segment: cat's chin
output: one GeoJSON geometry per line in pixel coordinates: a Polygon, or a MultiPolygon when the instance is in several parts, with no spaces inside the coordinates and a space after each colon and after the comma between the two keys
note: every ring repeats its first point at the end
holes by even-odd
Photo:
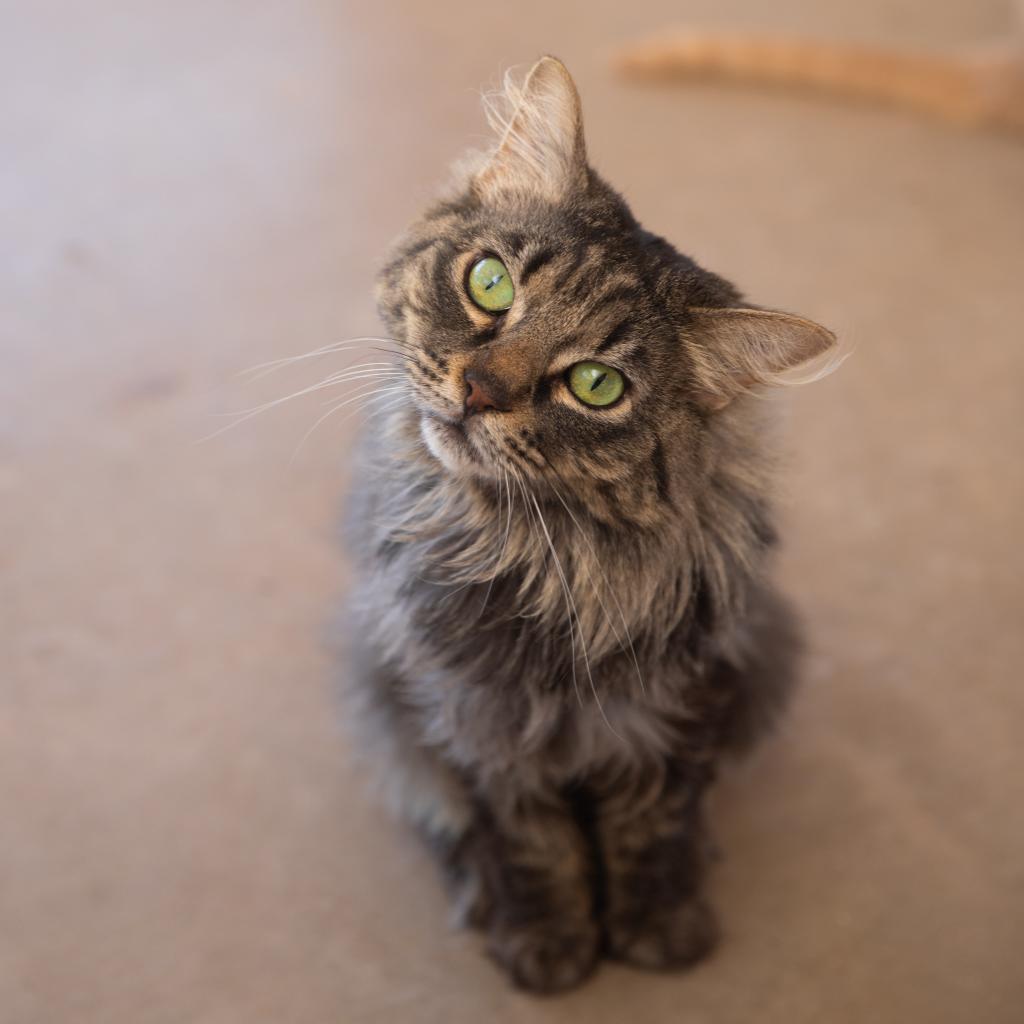
{"type": "Polygon", "coordinates": [[[446,421],[432,415],[424,415],[420,422],[421,435],[430,452],[447,470],[456,475],[471,475],[486,479],[492,479],[494,474],[491,468],[483,459],[467,437],[465,428],[462,423],[446,421]]]}

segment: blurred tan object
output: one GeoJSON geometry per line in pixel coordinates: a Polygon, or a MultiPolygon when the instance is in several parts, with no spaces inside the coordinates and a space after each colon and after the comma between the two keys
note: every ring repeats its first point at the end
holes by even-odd
{"type": "Polygon", "coordinates": [[[821,92],[903,107],[952,121],[1024,134],[1024,32],[1019,30],[1002,44],[963,52],[931,53],[792,36],[726,31],[683,30],[668,32],[628,48],[617,58],[617,67],[629,77],[640,79],[716,79],[821,92]]]}

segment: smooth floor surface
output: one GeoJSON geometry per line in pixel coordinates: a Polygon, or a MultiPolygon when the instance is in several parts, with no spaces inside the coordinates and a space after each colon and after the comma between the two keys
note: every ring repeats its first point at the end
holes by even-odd
{"type": "Polygon", "coordinates": [[[638,88],[616,81],[608,66],[617,43],[678,22],[794,29],[925,45],[955,44],[1004,32],[1010,14],[999,0],[653,2],[569,4],[246,2],[40,2],[7,5],[0,40],[0,1016],[1,1024],[200,1024],[529,1021],[890,1024],[1021,1021],[1024,1004],[1024,709],[1022,615],[1024,148],[1021,143],[835,102],[706,87],[638,88]],[[609,965],[581,992],[543,1002],[510,991],[471,935],[450,930],[435,873],[418,846],[367,799],[339,727],[324,626],[346,580],[334,535],[357,418],[330,418],[299,443],[324,408],[320,394],[278,405],[201,444],[232,412],[290,394],[358,356],[311,360],[252,383],[235,374],[259,362],[378,332],[371,299],[374,267],[462,149],[485,140],[477,90],[546,50],[562,56],[579,79],[595,165],[630,197],[640,219],[765,303],[806,313],[836,328],[855,352],[832,379],[783,396],[785,547],[779,571],[806,616],[812,646],[801,696],[780,734],[717,787],[712,815],[723,856],[711,883],[726,935],[716,958],[686,976],[653,976],[609,965]]]}

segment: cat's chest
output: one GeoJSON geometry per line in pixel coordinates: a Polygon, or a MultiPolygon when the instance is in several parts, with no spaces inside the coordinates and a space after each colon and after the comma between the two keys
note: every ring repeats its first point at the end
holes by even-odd
{"type": "Polygon", "coordinates": [[[548,771],[556,766],[566,783],[585,776],[596,769],[609,765],[629,766],[660,759],[670,753],[678,743],[674,716],[668,715],[641,693],[604,699],[599,705],[592,695],[566,713],[560,733],[553,737],[546,753],[548,771]]]}
{"type": "Polygon", "coordinates": [[[489,648],[486,658],[450,671],[430,672],[413,683],[431,730],[431,739],[447,748],[464,766],[497,774],[508,772],[527,782],[568,784],[608,765],[628,766],[661,758],[678,745],[678,725],[687,701],[688,679],[672,664],[644,662],[642,683],[632,656],[621,650],[602,660],[587,660],[571,648],[569,637],[554,637],[536,623],[524,623],[517,643],[489,648]]]}

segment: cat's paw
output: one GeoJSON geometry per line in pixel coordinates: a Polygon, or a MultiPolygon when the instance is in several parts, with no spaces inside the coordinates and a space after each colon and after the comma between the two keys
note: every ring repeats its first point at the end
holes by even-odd
{"type": "Polygon", "coordinates": [[[680,969],[692,965],[710,953],[716,944],[719,931],[713,913],[702,901],[693,900],[671,910],[654,914],[640,923],[610,924],[608,930],[609,955],[637,967],[654,970],[680,969]]]}
{"type": "Polygon", "coordinates": [[[498,964],[505,969],[516,986],[536,994],[552,994],[568,990],[580,984],[592,973],[598,961],[600,938],[597,926],[589,922],[571,923],[548,921],[514,928],[496,929],[490,936],[489,953],[498,964]]]}

